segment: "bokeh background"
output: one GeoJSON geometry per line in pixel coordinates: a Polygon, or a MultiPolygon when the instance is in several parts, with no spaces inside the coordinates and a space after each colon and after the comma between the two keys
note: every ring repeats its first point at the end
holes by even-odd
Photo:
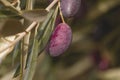
{"type": "MultiPolygon", "coordinates": [[[[71,45],[67,51],[62,55],[58,57],[53,57],[49,56],[46,52],[44,52],[39,56],[38,60],[38,64],[37,66],[35,75],[33,80],[120,80],[120,29],[120,0],[80,0],[82,1],[79,12],[76,16],[77,17],[66,19],[65,17],[65,21],[71,26],[73,33],[73,39],[71,45]]],[[[0,80],[10,80],[10,77],[14,74],[15,70],[18,65],[19,58],[18,56],[13,66],[12,59],[13,54],[10,54],[3,62],[0,66],[0,80]]],[[[34,9],[35,8],[45,8],[51,3],[47,0],[36,0],[34,9]]],[[[25,0],[23,0],[21,6],[24,10],[25,0]]]]}

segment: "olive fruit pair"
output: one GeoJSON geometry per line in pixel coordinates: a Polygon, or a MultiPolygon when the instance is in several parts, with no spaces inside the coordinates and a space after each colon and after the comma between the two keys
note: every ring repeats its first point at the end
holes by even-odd
{"type": "MultiPolygon", "coordinates": [[[[49,42],[46,49],[47,53],[48,53],[52,56],[54,56],[52,57],[58,56],[65,52],[68,48],[69,47],[72,40],[72,31],[69,25],[66,24],[68,23],[62,23],[62,21],[60,17],[60,16],[56,18],[55,27],[55,28],[52,34],[49,42]]],[[[60,0],[60,6],[63,16],[67,18],[68,16],[68,18],[70,17],[74,17],[77,13],[79,10],[81,2],[81,0],[60,0]]],[[[49,0],[50,2],[54,0],[49,0]]]]}

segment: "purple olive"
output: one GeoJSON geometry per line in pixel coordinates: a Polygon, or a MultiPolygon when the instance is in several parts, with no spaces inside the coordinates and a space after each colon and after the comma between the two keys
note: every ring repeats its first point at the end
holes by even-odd
{"type": "Polygon", "coordinates": [[[70,17],[74,17],[77,13],[79,10],[81,4],[81,0],[61,0],[61,6],[60,4],[61,10],[62,12],[65,17],[69,18],[70,17]]]}
{"type": "Polygon", "coordinates": [[[102,70],[107,70],[109,67],[109,60],[105,59],[102,59],[98,66],[99,69],[102,70]]]}
{"type": "Polygon", "coordinates": [[[110,64],[110,60],[105,56],[102,56],[101,52],[99,51],[101,50],[94,50],[91,55],[91,58],[94,64],[97,65],[97,68],[102,71],[105,70],[107,70],[108,69],[110,64]]]}
{"type": "Polygon", "coordinates": [[[57,56],[58,56],[65,52],[68,48],[69,47],[72,40],[72,32],[70,27],[65,23],[60,23],[60,24],[56,26],[54,31],[52,35],[51,36],[50,41],[47,47],[47,50],[50,55],[54,57],[57,56]]]}

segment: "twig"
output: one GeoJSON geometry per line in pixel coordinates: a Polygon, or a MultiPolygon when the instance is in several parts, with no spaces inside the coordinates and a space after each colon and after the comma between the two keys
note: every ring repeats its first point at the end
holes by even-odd
{"type": "Polygon", "coordinates": [[[2,52],[16,44],[19,40],[20,40],[29,32],[35,27],[36,24],[37,26],[37,22],[33,22],[24,32],[17,34],[20,36],[14,40],[11,44],[6,47],[1,49],[0,52],[0,56],[2,52]]]}
{"type": "Polygon", "coordinates": [[[8,7],[13,10],[19,14],[23,13],[20,11],[22,10],[19,10],[16,8],[11,4],[9,4],[11,3],[6,0],[0,0],[1,3],[7,7],[8,7]]]}
{"type": "Polygon", "coordinates": [[[20,0],[17,0],[13,2],[12,5],[16,7],[16,9],[21,10],[20,3],[21,3],[20,0]],[[14,5],[18,4],[17,5],[17,6],[14,5]]]}
{"type": "Polygon", "coordinates": [[[60,0],[53,0],[53,1],[46,9],[49,13],[49,10],[60,0]]]}
{"type": "MultiPolygon", "coordinates": [[[[21,74],[22,76],[24,71],[25,73],[25,69],[27,60],[28,52],[29,44],[31,33],[32,32],[29,32],[24,36],[23,41],[23,48],[22,46],[23,50],[23,53],[20,54],[22,54],[22,58],[20,59],[23,59],[21,63],[23,63],[23,65],[21,64],[22,65],[20,70],[23,72],[21,74]]],[[[36,0],[27,0],[26,6],[25,10],[32,10],[33,9],[34,1],[36,0]]],[[[30,21],[25,19],[24,20],[24,26],[26,26],[30,25],[30,21]]],[[[23,76],[19,77],[22,79],[20,80],[23,80],[23,76]]]]}
{"type": "Polygon", "coordinates": [[[60,5],[60,1],[58,1],[58,3],[60,14],[61,18],[63,23],[65,23],[65,22],[61,9],[60,5]]]}
{"type": "MultiPolygon", "coordinates": [[[[8,49],[11,48],[18,42],[27,34],[35,27],[38,23],[34,21],[35,22],[31,22],[33,23],[23,32],[19,33],[17,38],[13,41],[12,42],[11,44],[10,44],[6,47],[1,48],[0,51],[0,62],[2,62],[2,60],[13,50],[8,50],[8,52],[4,53],[3,52],[8,49]]],[[[5,6],[10,7],[15,10],[19,13],[20,13],[22,12],[18,10],[12,5],[7,1],[5,0],[0,0],[0,2],[2,2],[5,6]]],[[[45,9],[48,11],[60,0],[55,0],[45,9]]]]}
{"type": "MultiPolygon", "coordinates": [[[[32,24],[25,30],[26,31],[18,34],[19,36],[16,40],[12,41],[14,42],[12,43],[5,48],[1,49],[0,52],[1,54],[4,50],[8,49],[8,48],[13,46],[14,45],[20,40],[29,32],[33,29],[31,28],[34,28],[37,23],[38,22],[32,22],[32,24]]],[[[53,2],[54,4],[59,0],[55,0],[45,9],[49,11],[54,5],[53,6],[53,2]]]]}

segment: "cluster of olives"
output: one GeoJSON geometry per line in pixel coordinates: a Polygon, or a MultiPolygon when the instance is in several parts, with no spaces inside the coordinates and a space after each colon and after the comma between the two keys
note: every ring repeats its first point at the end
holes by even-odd
{"type": "MultiPolygon", "coordinates": [[[[60,16],[59,15],[56,19],[55,26],[55,28],[51,36],[49,43],[47,47],[47,51],[50,55],[54,57],[57,56],[58,56],[65,52],[68,48],[69,47],[72,40],[72,31],[69,25],[66,23],[62,21],[60,16]]],[[[74,17],[77,13],[79,11],[81,0],[60,0],[60,5],[61,11],[63,15],[63,17],[67,18],[74,17]]],[[[50,0],[50,2],[52,1],[54,0],[50,0]]]]}

